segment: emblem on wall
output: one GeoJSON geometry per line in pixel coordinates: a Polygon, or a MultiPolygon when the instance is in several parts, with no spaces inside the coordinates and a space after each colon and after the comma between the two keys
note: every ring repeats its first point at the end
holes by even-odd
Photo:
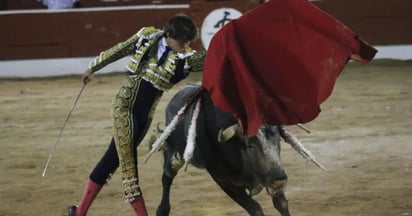
{"type": "Polygon", "coordinates": [[[237,10],[233,8],[219,8],[210,12],[205,18],[202,25],[200,38],[202,42],[203,47],[207,50],[211,39],[218,30],[219,30],[226,24],[232,20],[237,18],[241,16],[243,14],[237,10]]]}

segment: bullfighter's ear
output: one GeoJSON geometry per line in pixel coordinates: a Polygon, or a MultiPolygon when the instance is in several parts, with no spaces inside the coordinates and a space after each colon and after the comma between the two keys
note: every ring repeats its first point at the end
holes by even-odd
{"type": "Polygon", "coordinates": [[[235,136],[237,136],[242,135],[242,131],[239,125],[240,124],[234,124],[224,129],[220,129],[218,135],[218,140],[221,144],[222,143],[226,142],[235,136]]]}

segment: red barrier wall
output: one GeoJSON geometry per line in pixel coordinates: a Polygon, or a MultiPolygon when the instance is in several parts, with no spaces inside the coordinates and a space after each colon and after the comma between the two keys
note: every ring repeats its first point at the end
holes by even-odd
{"type": "MultiPolygon", "coordinates": [[[[216,8],[225,7],[235,8],[244,13],[254,5],[244,1],[236,2],[234,1],[229,4],[222,2],[213,3],[203,2],[190,3],[190,7],[171,9],[132,9],[122,10],[92,11],[71,9],[64,12],[55,12],[46,10],[43,13],[27,11],[23,13],[15,14],[0,14],[0,60],[47,58],[74,57],[93,56],[103,49],[108,48],[118,42],[124,40],[139,30],[142,26],[154,26],[162,28],[167,21],[173,14],[180,13],[184,13],[194,18],[197,26],[201,26],[204,18],[210,11],[216,8]]],[[[203,49],[199,40],[192,46],[196,49],[203,49]]]]}
{"type": "MultiPolygon", "coordinates": [[[[135,33],[141,27],[151,25],[161,28],[171,15],[183,12],[194,18],[196,24],[200,27],[206,15],[215,8],[225,7],[238,9],[242,13],[256,6],[250,1],[191,1],[187,8],[169,9],[149,9],[141,10],[137,9],[102,11],[87,11],[86,8],[69,10],[65,12],[55,12],[47,10],[33,12],[27,11],[23,13],[8,13],[12,10],[0,12],[0,60],[72,57],[95,56],[100,51],[111,46],[135,33]]],[[[412,44],[412,0],[326,0],[313,2],[319,7],[337,18],[347,25],[369,42],[375,45],[400,44],[412,44]]],[[[199,39],[194,45],[197,50],[202,48],[199,39]]],[[[11,0],[16,4],[14,9],[18,9],[17,5],[24,0],[11,0]]],[[[37,1],[29,0],[34,6],[37,1]]],[[[89,1],[90,5],[96,1],[89,1]]]]}

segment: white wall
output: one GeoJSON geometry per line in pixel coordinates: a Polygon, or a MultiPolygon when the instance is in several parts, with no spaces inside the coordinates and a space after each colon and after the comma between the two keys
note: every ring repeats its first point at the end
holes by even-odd
{"type": "MultiPolygon", "coordinates": [[[[75,58],[53,59],[27,60],[4,61],[0,61],[0,78],[16,78],[39,77],[44,77],[77,74],[82,74],[86,69],[88,67],[89,63],[94,57],[88,58],[75,58]]],[[[403,60],[412,59],[412,45],[405,45],[401,46],[376,46],[378,52],[375,59],[398,59],[403,60]]],[[[106,73],[119,71],[120,72],[126,71],[125,67],[127,64],[129,57],[125,57],[109,65],[97,73],[106,73]]]]}

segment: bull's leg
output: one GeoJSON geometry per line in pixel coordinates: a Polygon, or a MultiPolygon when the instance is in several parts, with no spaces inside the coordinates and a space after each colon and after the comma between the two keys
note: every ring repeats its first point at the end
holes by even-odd
{"type": "Polygon", "coordinates": [[[178,164],[176,164],[176,158],[172,159],[173,155],[169,153],[167,149],[165,150],[164,151],[164,162],[162,178],[162,184],[163,188],[162,193],[162,199],[160,204],[157,209],[156,214],[156,216],[167,216],[169,215],[171,206],[170,205],[170,192],[173,181],[178,171],[183,165],[178,164]]]}
{"type": "Polygon", "coordinates": [[[162,199],[160,204],[157,209],[156,214],[158,216],[168,216],[170,212],[170,189],[173,182],[174,176],[169,176],[164,172],[163,171],[162,178],[163,189],[162,194],[162,199]]]}
{"type": "Polygon", "coordinates": [[[281,216],[290,216],[288,204],[288,202],[285,196],[284,191],[280,190],[282,191],[278,191],[275,195],[272,196],[272,202],[275,208],[280,212],[281,216]]]}
{"type": "Polygon", "coordinates": [[[212,176],[217,183],[224,191],[231,198],[242,207],[252,216],[264,216],[264,214],[262,208],[259,203],[256,202],[251,196],[247,194],[245,189],[246,188],[237,186],[230,182],[226,181],[220,181],[219,179],[215,179],[212,174],[212,176]]]}

